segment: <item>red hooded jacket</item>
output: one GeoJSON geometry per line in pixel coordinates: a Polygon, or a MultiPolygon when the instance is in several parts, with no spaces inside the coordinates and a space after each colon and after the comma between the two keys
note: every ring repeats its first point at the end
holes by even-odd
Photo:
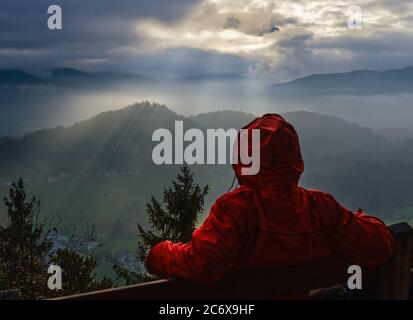
{"type": "Polygon", "coordinates": [[[304,263],[325,257],[333,253],[337,254],[353,264],[370,269],[376,268],[391,256],[394,244],[392,235],[382,221],[375,217],[359,212],[354,213],[339,204],[332,195],[319,191],[305,189],[297,185],[304,168],[298,137],[294,128],[279,115],[268,114],[251,122],[245,129],[260,129],[260,169],[258,174],[247,176],[241,174],[242,164],[234,164],[233,168],[241,186],[217,199],[203,225],[193,232],[191,241],[187,244],[167,241],[158,244],[152,248],[147,257],[146,264],[148,271],[164,278],[183,278],[195,282],[206,283],[216,281],[230,268],[254,268],[285,267],[304,263]]]}

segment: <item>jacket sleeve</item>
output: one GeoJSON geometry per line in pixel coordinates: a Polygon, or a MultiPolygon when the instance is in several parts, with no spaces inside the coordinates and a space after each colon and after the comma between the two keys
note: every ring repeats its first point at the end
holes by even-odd
{"type": "Polygon", "coordinates": [[[227,270],[233,267],[237,257],[241,249],[241,238],[243,237],[244,221],[246,221],[236,201],[227,199],[225,195],[218,199],[212,207],[209,215],[201,227],[195,230],[192,235],[191,241],[187,244],[165,241],[158,244],[151,249],[145,261],[146,268],[149,272],[154,274],[163,278],[184,278],[193,282],[206,283],[216,281],[227,270]]]}
{"type": "Polygon", "coordinates": [[[379,218],[365,214],[360,210],[355,213],[352,212],[338,203],[331,195],[325,194],[327,207],[325,210],[330,221],[331,230],[328,234],[328,238],[333,251],[350,262],[359,265],[368,269],[375,269],[391,257],[394,247],[394,240],[391,232],[379,218]]]}

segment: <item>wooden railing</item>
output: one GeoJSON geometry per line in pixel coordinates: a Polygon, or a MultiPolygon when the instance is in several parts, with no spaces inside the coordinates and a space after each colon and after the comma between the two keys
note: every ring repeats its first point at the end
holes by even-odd
{"type": "MultiPolygon", "coordinates": [[[[230,271],[216,283],[205,285],[199,285],[180,280],[162,280],[81,294],[59,298],[54,300],[149,300],[153,299],[168,300],[188,299],[192,300],[203,299],[272,299],[278,297],[293,297],[298,293],[306,293],[313,289],[325,288],[346,282],[349,276],[347,272],[348,264],[336,256],[331,256],[324,259],[303,265],[280,269],[239,269],[230,271]]],[[[406,223],[400,223],[389,227],[395,236],[396,247],[392,258],[376,272],[363,272],[364,279],[370,279],[369,283],[374,283],[374,298],[383,299],[409,299],[409,289],[412,279],[413,253],[413,229],[406,223]]]]}

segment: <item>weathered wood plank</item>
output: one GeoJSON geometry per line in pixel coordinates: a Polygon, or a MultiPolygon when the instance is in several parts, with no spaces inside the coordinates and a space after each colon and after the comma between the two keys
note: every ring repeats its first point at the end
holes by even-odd
{"type": "Polygon", "coordinates": [[[294,296],[298,293],[303,293],[303,298],[312,289],[316,288],[329,287],[338,283],[345,282],[348,276],[347,271],[348,264],[336,257],[332,256],[324,259],[303,265],[280,269],[239,269],[230,271],[216,283],[205,285],[199,285],[180,280],[161,280],[148,283],[129,286],[76,295],[57,299],[74,300],[104,300],[108,299],[121,300],[142,300],[163,299],[172,300],[189,299],[193,300],[204,299],[272,299],[277,297],[294,296]]]}
{"type": "Polygon", "coordinates": [[[412,274],[411,270],[413,263],[413,229],[406,223],[398,223],[400,224],[393,225],[389,227],[393,233],[396,243],[394,252],[392,258],[383,265],[380,269],[378,281],[378,299],[384,300],[397,299],[409,299],[409,291],[412,279],[412,274]]]}

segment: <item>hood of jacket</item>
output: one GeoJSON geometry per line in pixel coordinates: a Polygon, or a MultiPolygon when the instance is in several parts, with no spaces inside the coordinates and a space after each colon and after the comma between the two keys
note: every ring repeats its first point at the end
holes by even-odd
{"type": "Polygon", "coordinates": [[[252,129],[259,129],[260,134],[259,145],[259,161],[260,165],[258,173],[254,175],[245,175],[241,169],[251,167],[247,164],[243,164],[240,160],[240,151],[241,145],[239,142],[241,133],[239,133],[236,146],[234,149],[234,155],[238,161],[233,166],[236,176],[240,184],[246,186],[253,188],[279,187],[283,189],[287,189],[297,187],[300,176],[304,170],[304,163],[301,154],[299,140],[298,136],[293,126],[282,117],[276,114],[265,114],[264,116],[257,118],[243,128],[243,134],[248,133],[248,144],[247,144],[249,155],[253,154],[252,145],[252,129]]]}

